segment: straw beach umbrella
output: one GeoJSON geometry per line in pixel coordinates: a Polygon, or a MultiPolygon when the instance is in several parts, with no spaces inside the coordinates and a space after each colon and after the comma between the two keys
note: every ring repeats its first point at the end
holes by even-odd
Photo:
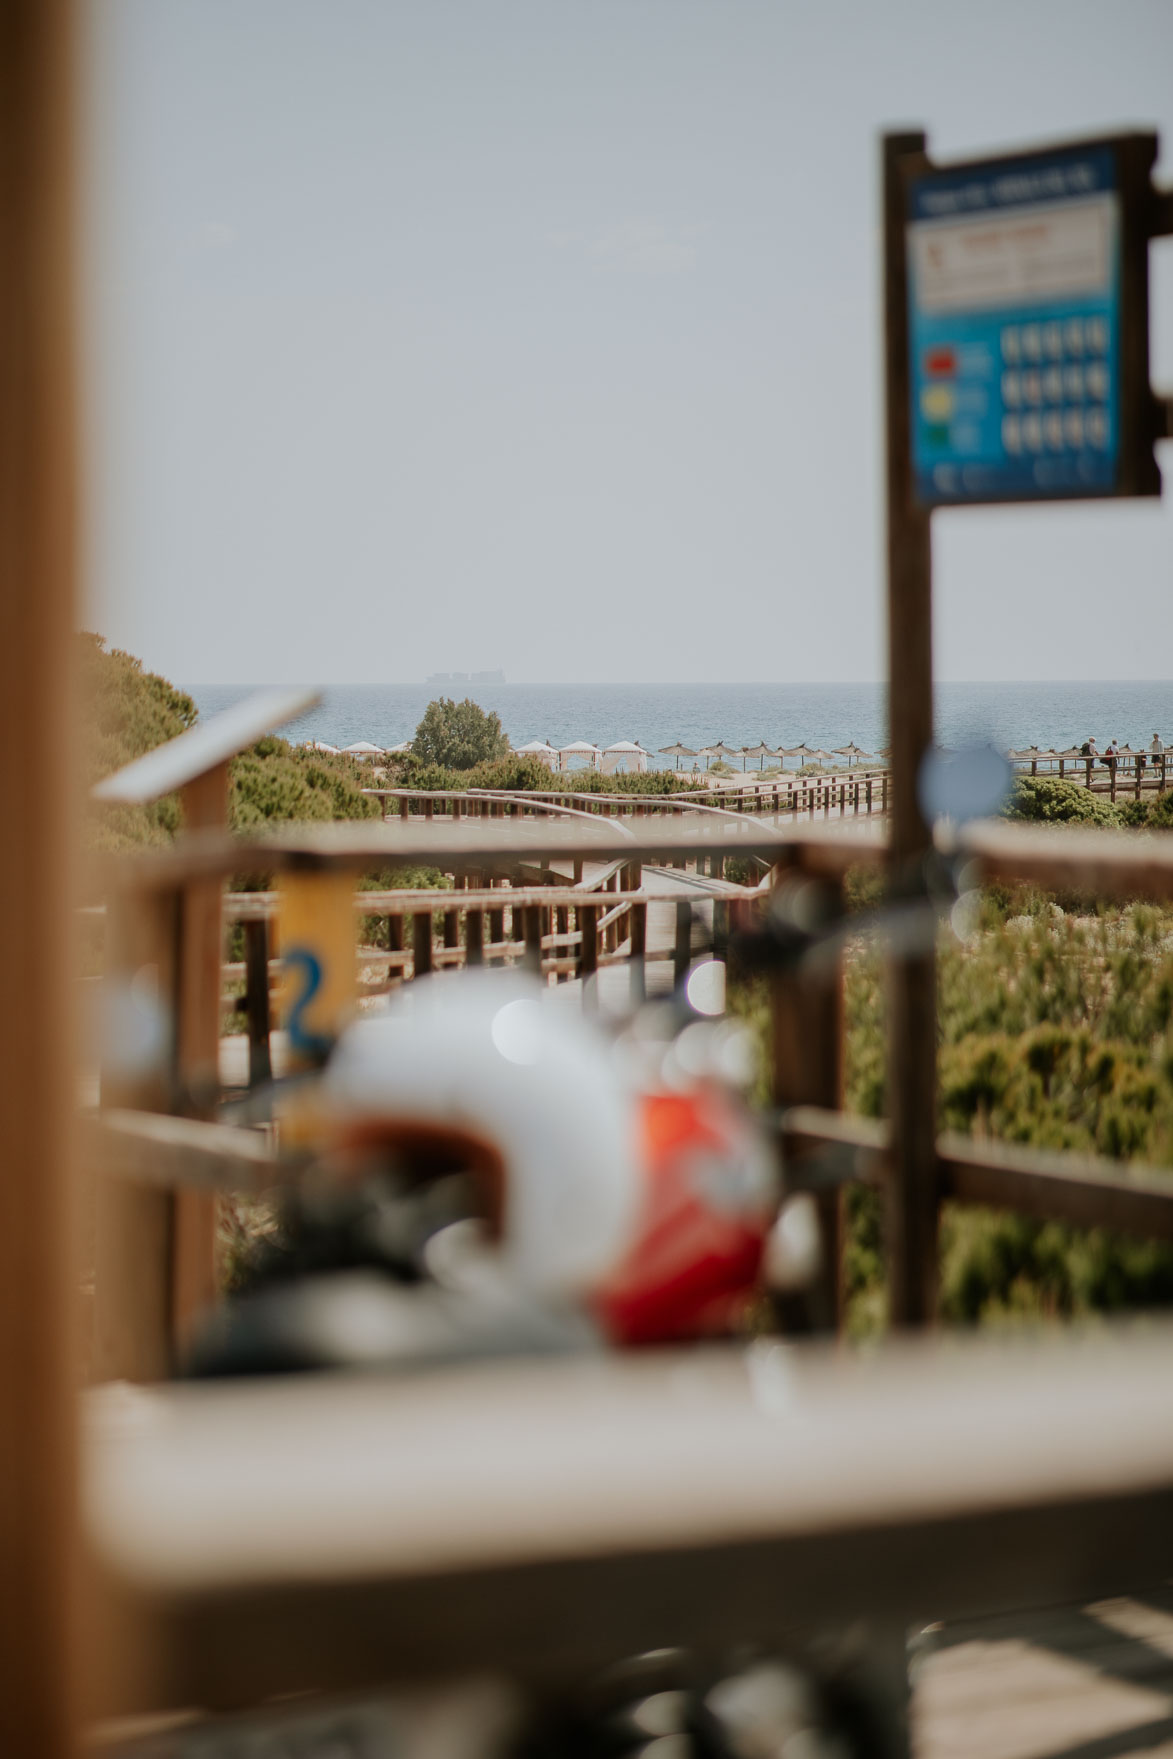
{"type": "Polygon", "coordinates": [[[695,757],[699,754],[694,750],[685,746],[681,742],[676,743],[664,748],[659,748],[659,755],[670,755],[676,757],[676,763],[674,767],[679,768],[679,761],[681,757],[695,757]]]}
{"type": "Polygon", "coordinates": [[[1029,748],[1008,754],[1011,762],[1030,762],[1032,775],[1037,775],[1039,764],[1046,764],[1048,772],[1052,771],[1056,762],[1061,760],[1065,761],[1069,753],[1062,753],[1052,748],[1040,748],[1036,745],[1029,748]]]}
{"type": "Polygon", "coordinates": [[[764,757],[769,756],[776,756],[775,751],[762,740],[755,746],[748,746],[743,748],[743,760],[746,758],[759,757],[759,769],[764,768],[764,757]]]}
{"type": "Polygon", "coordinates": [[[848,764],[849,768],[854,761],[863,759],[867,754],[852,740],[847,746],[836,749],[833,755],[838,756],[842,755],[848,758],[848,764]]]}
{"type": "Polygon", "coordinates": [[[340,754],[338,747],[327,742],[319,741],[306,741],[302,749],[324,754],[335,755],[340,754]]]}
{"type": "Polygon", "coordinates": [[[382,757],[385,753],[384,748],[379,747],[368,741],[358,741],[343,749],[343,754],[352,756],[361,761],[365,761],[377,756],[382,757]]]}

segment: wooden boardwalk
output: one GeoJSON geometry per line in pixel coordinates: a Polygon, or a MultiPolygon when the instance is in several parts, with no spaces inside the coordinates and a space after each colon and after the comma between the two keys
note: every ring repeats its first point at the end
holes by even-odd
{"type": "Polygon", "coordinates": [[[953,1625],[924,1634],[914,1669],[912,1714],[915,1759],[1131,1759],[1132,1755],[1173,1756],[1173,1589],[1144,1597],[1104,1600],[1087,1606],[953,1625]]]}

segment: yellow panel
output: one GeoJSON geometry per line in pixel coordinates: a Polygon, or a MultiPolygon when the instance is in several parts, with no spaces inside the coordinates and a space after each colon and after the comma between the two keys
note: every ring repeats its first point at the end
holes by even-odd
{"type": "Polygon", "coordinates": [[[356,924],[353,902],[354,875],[343,873],[291,873],[283,877],[279,896],[278,947],[283,963],[280,1016],[288,1034],[291,1067],[304,1069],[319,1065],[340,1030],[356,1009],[356,924]]]}

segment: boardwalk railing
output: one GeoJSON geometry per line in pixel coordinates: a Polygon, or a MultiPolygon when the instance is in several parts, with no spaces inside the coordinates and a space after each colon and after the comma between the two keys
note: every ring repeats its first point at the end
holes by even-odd
{"type": "MultiPolygon", "coordinates": [[[[636,826],[575,819],[540,822],[331,826],[255,843],[203,836],[175,849],[141,857],[122,874],[137,923],[159,922],[164,937],[153,956],[141,937],[130,949],[132,971],[151,957],[164,995],[170,994],[166,947],[173,943],[175,908],[192,876],[316,867],[358,873],[373,866],[432,864],[451,874],[460,889],[440,892],[396,891],[356,894],[355,911],[386,920],[388,944],[360,955],[384,983],[456,963],[525,962],[552,980],[586,976],[612,963],[631,961],[636,995],[650,961],[670,962],[675,976],[688,968],[690,903],[649,874],[651,865],[709,861],[716,852],[768,861],[772,878],[766,890],[725,887],[714,881],[717,919],[759,909],[796,878],[820,884],[832,897],[851,868],[885,863],[885,844],[863,827],[772,827],[750,818],[647,820],[636,826]],[[567,886],[469,886],[469,878],[492,868],[513,872],[585,862],[610,890],[586,891],[567,886]],[[666,945],[648,946],[647,913],[663,903],[684,928],[666,945]],[[647,882],[638,888],[626,883],[637,866],[647,882]]],[[[902,1176],[882,1127],[849,1117],[840,1110],[842,1055],[838,974],[825,958],[772,976],[774,1085],[790,1183],[817,1191],[834,1267],[826,1289],[829,1323],[837,1310],[838,1190],[855,1179],[880,1184],[897,1201],[902,1176]]],[[[1158,1171],[1039,1154],[945,1137],[938,1145],[936,1182],[926,1196],[932,1233],[941,1202],[985,1203],[1092,1225],[1132,1228],[1140,1234],[1173,1234],[1173,1182],[1158,1171]]],[[[1044,830],[992,823],[969,827],[955,847],[969,861],[972,880],[1026,880],[1048,888],[1085,890],[1119,898],[1173,899],[1173,837],[1044,830]]],[[[227,912],[260,937],[273,910],[266,893],[231,896],[227,912]]],[[[268,997],[268,950],[243,961],[247,995],[268,997]]]]}
{"type": "MultiPolygon", "coordinates": [[[[728,935],[730,904],[755,897],[754,889],[732,886],[701,888],[687,895],[652,884],[631,890],[633,864],[615,861],[602,870],[589,887],[514,886],[497,889],[410,889],[356,892],[354,902],[357,917],[382,922],[386,947],[359,940],[355,956],[361,972],[360,995],[368,1000],[433,971],[490,965],[520,966],[555,983],[573,978],[587,985],[584,1000],[593,998],[588,981],[600,970],[619,964],[628,967],[633,1000],[647,993],[647,967],[654,963],[670,963],[672,981],[678,984],[689,968],[694,905],[709,900],[713,915],[712,944],[720,950],[728,935]],[[672,921],[672,933],[657,944],[649,944],[648,911],[659,904],[672,921]]],[[[243,925],[246,958],[222,965],[224,979],[244,986],[242,993],[222,995],[222,1012],[243,1015],[251,1045],[265,1047],[263,1058],[253,1060],[253,1081],[267,1079],[271,1063],[268,1044],[277,994],[271,987],[283,970],[276,939],[279,894],[272,892],[228,893],[224,900],[224,921],[243,925]]]]}
{"type": "Polygon", "coordinates": [[[1141,751],[1125,753],[1116,758],[1105,758],[1103,754],[1073,756],[1041,751],[1036,754],[1014,753],[1011,760],[1018,774],[1040,775],[1079,781],[1091,791],[1107,794],[1114,803],[1121,793],[1139,800],[1145,791],[1163,794],[1168,788],[1168,754],[1164,752],[1154,754],[1141,751]]]}
{"type": "Polygon", "coordinates": [[[724,815],[752,814],[777,820],[783,817],[852,816],[886,813],[890,797],[887,770],[841,774],[794,776],[724,788],[685,788],[674,794],[600,793],[570,790],[427,790],[391,787],[370,788],[363,791],[383,801],[386,816],[467,819],[528,817],[553,809],[609,818],[671,816],[686,812],[715,812],[724,815]]]}

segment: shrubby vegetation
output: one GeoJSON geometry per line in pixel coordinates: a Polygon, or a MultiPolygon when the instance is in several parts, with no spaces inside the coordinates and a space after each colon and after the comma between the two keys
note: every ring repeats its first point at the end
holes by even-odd
{"type": "Polygon", "coordinates": [[[1138,802],[1133,795],[1125,799],[1126,784],[1121,783],[1120,798],[1114,803],[1104,794],[1092,793],[1080,782],[1054,776],[1018,776],[1003,816],[1018,820],[1050,824],[1070,823],[1088,827],[1173,828],[1173,787],[1162,795],[1146,792],[1138,802]]]}
{"type": "MultiPolygon", "coordinates": [[[[162,678],[144,670],[141,660],[119,649],[109,650],[102,636],[85,631],[76,637],[77,686],[82,707],[81,767],[85,793],[100,779],[192,726],[197,716],[195,701],[162,678]]],[[[168,842],[181,822],[178,800],[171,796],[145,806],[111,806],[91,809],[86,817],[90,843],[98,849],[113,851],[168,842]]]]}
{"type": "Polygon", "coordinates": [[[429,791],[483,789],[661,796],[697,788],[691,778],[674,771],[654,771],[606,776],[589,769],[552,773],[536,758],[513,755],[463,771],[421,761],[413,754],[392,761],[387,768],[390,785],[429,791]]]}
{"type": "Polygon", "coordinates": [[[1122,822],[1119,806],[1111,803],[1105,795],[1092,793],[1080,782],[1048,776],[1018,776],[1015,781],[1011,796],[1004,810],[1004,816],[1014,819],[1048,824],[1071,823],[1093,826],[1117,825],[1122,822]]]}
{"type": "MultiPolygon", "coordinates": [[[[939,958],[939,1104],[941,1128],[1051,1150],[1073,1150],[1173,1169],[1173,912],[1145,905],[1088,907],[1074,898],[1072,911],[1033,887],[988,888],[975,934],[964,944],[944,934],[939,958]]],[[[1151,1304],[1173,1304],[1173,1251],[1168,1246],[961,1206],[945,1206],[942,1222],[941,1313],[953,1323],[992,1323],[1073,1315],[1151,1304]]],[[[884,1112],[885,1048],[882,954],[862,939],[849,947],[845,976],[845,1102],[850,1110],[876,1118],[884,1112]]],[[[849,1229],[845,1265],[851,1326],[858,1334],[876,1329],[885,1318],[882,1204],[875,1193],[855,1188],[848,1196],[849,1229]]],[[[756,988],[737,1003],[763,1034],[766,1028],[765,996],[756,988]]],[[[873,905],[879,890],[874,876],[866,875],[848,887],[853,906],[873,905]]]]}
{"type": "Polygon", "coordinates": [[[469,697],[459,702],[441,696],[429,703],[414,735],[411,754],[423,764],[438,765],[448,769],[465,772],[477,766],[508,758],[511,754],[509,742],[496,712],[486,712],[469,697]]]}
{"type": "MultiPolygon", "coordinates": [[[[83,727],[82,748],[86,791],[99,779],[194,725],[198,713],[192,699],[121,650],[109,650],[102,637],[86,633],[78,638],[83,727]]],[[[238,831],[289,820],[365,819],[379,816],[379,804],[361,792],[370,782],[369,770],[351,758],[302,750],[277,737],[265,738],[233,760],[230,773],[229,823],[238,831]]],[[[96,849],[118,851],[170,841],[181,824],[181,809],[176,795],[146,806],[90,806],[89,842],[96,849]]]]}
{"type": "Polygon", "coordinates": [[[459,770],[438,763],[422,761],[413,753],[388,764],[388,781],[390,785],[429,791],[453,791],[483,788],[519,791],[551,787],[550,774],[537,758],[508,755],[490,762],[479,763],[469,769],[459,770]]]}
{"type": "Polygon", "coordinates": [[[351,758],[297,748],[277,736],[268,736],[234,759],[230,768],[230,825],[239,831],[274,822],[317,820],[349,820],[381,817],[380,803],[361,791],[370,784],[369,769],[351,758]]]}

